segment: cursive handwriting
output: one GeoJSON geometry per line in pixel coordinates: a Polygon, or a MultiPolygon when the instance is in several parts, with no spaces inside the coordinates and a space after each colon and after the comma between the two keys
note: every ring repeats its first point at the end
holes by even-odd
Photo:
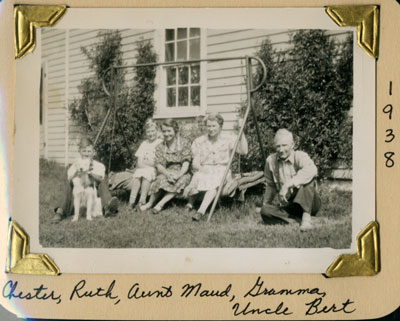
{"type": "MultiPolygon", "coordinates": [[[[264,282],[259,276],[254,284],[242,297],[251,297],[242,303],[235,301],[235,294],[230,283],[219,289],[213,288],[208,288],[200,282],[196,284],[187,283],[182,286],[181,292],[175,293],[175,289],[170,285],[160,286],[156,288],[149,289],[143,289],[139,283],[133,283],[126,295],[127,298],[136,300],[149,298],[153,299],[164,298],[169,298],[178,295],[182,298],[195,297],[199,300],[204,297],[207,298],[227,298],[232,304],[231,309],[235,317],[239,316],[256,315],[281,315],[286,316],[294,313],[284,300],[280,299],[280,303],[275,302],[276,298],[269,298],[270,302],[262,298],[257,299],[262,303],[252,303],[253,297],[265,296],[316,295],[313,300],[301,301],[303,302],[298,304],[304,304],[305,310],[304,315],[309,316],[324,314],[333,314],[337,313],[348,314],[356,312],[355,303],[349,299],[327,304],[326,293],[318,288],[290,289],[280,289],[268,288],[264,286],[264,282]]],[[[62,302],[61,295],[42,284],[29,291],[22,291],[18,289],[18,282],[10,280],[5,283],[2,290],[2,294],[4,298],[26,300],[37,300],[54,302],[59,305],[62,302]]],[[[87,281],[83,279],[74,285],[69,297],[70,301],[86,298],[102,297],[108,299],[116,305],[121,301],[115,289],[117,287],[115,279],[106,287],[95,287],[91,288],[87,285],[87,281]]]]}
{"type": "Polygon", "coordinates": [[[314,294],[325,298],[326,292],[321,291],[321,293],[319,288],[315,288],[309,289],[310,288],[302,289],[284,289],[276,290],[273,288],[269,289],[265,287],[264,286],[264,281],[262,281],[260,276],[259,276],[256,281],[252,288],[243,296],[246,297],[248,296],[255,297],[262,295],[270,295],[268,296],[277,295],[297,295],[314,294]]]}
{"type": "Polygon", "coordinates": [[[311,315],[323,313],[338,312],[343,312],[349,314],[349,313],[353,313],[356,309],[351,310],[347,310],[348,306],[354,303],[354,302],[347,299],[344,303],[343,302],[341,307],[337,307],[336,304],[333,304],[329,307],[325,305],[321,306],[320,306],[323,300],[320,297],[304,305],[309,306],[309,307],[306,312],[305,315],[311,315]]]}
{"type": "Polygon", "coordinates": [[[171,285],[167,287],[163,286],[162,285],[161,290],[145,291],[141,290],[141,293],[140,290],[139,285],[140,284],[137,283],[133,284],[128,293],[128,299],[137,299],[151,297],[155,296],[157,298],[161,297],[162,298],[167,297],[171,297],[172,295],[172,287],[171,285]]]}
{"type": "Polygon", "coordinates": [[[61,295],[56,295],[53,289],[49,294],[45,291],[49,289],[42,284],[38,287],[33,289],[33,292],[27,292],[25,293],[21,291],[17,293],[18,280],[14,283],[11,279],[4,285],[2,293],[4,298],[12,299],[13,298],[24,300],[41,300],[45,301],[51,299],[49,300],[57,301],[56,304],[61,303],[61,295]]]}
{"type": "Polygon", "coordinates": [[[261,309],[259,308],[252,308],[251,306],[251,302],[248,302],[246,306],[242,308],[239,303],[235,303],[232,308],[234,316],[253,314],[258,314],[256,315],[264,314],[268,315],[272,314],[279,315],[289,315],[294,313],[290,311],[289,312],[289,308],[284,306],[286,305],[282,301],[277,307],[273,308],[266,307],[261,309]]]}
{"type": "Polygon", "coordinates": [[[232,285],[230,283],[224,290],[220,291],[221,290],[216,290],[202,289],[202,283],[195,284],[197,285],[186,284],[182,287],[183,293],[182,291],[181,297],[185,297],[186,298],[191,295],[195,296],[204,297],[229,297],[229,293],[231,289],[232,285]]]}
{"type": "Polygon", "coordinates": [[[99,287],[95,290],[84,290],[86,284],[86,280],[82,280],[76,284],[73,289],[70,296],[69,300],[72,301],[75,297],[79,299],[85,297],[93,298],[94,297],[104,297],[109,299],[114,300],[118,299],[114,304],[118,304],[120,301],[118,298],[118,295],[113,295],[112,291],[115,285],[116,281],[114,280],[111,282],[107,290],[103,288],[99,287]]]}

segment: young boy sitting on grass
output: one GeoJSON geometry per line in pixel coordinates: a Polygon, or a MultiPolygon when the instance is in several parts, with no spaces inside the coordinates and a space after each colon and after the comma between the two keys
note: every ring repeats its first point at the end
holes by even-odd
{"type": "Polygon", "coordinates": [[[67,179],[64,199],[62,207],[58,207],[54,209],[55,214],[53,217],[52,221],[57,223],[68,216],[73,215],[74,212],[73,197],[72,191],[73,187],[72,179],[78,175],[80,171],[88,171],[89,176],[94,180],[98,194],[101,200],[104,214],[105,217],[115,215],[118,211],[118,200],[116,197],[112,197],[109,191],[107,179],[105,175],[105,166],[101,163],[92,159],[95,153],[93,144],[90,139],[84,138],[80,140],[79,151],[80,155],[69,168],[67,172],[67,179]]]}

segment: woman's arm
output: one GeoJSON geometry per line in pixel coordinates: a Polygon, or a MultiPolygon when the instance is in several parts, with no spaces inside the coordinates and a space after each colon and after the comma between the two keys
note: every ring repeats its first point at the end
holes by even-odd
{"type": "Polygon", "coordinates": [[[169,176],[169,172],[167,170],[163,165],[159,164],[157,164],[156,169],[157,167],[157,171],[161,174],[166,175],[164,176],[169,176]]]}
{"type": "Polygon", "coordinates": [[[200,171],[201,167],[202,167],[200,162],[200,158],[198,157],[194,157],[192,161],[192,168],[196,171],[200,171]]]}
{"type": "Polygon", "coordinates": [[[192,144],[191,148],[192,156],[193,156],[192,161],[192,168],[194,171],[198,171],[201,169],[202,165],[200,159],[201,161],[200,154],[200,148],[197,138],[192,144]]]}
{"type": "Polygon", "coordinates": [[[236,151],[238,154],[245,155],[248,153],[248,143],[244,133],[242,133],[241,139],[240,139],[238,147],[236,151]]]}
{"type": "MultiPolygon", "coordinates": [[[[241,155],[246,155],[248,152],[248,145],[246,137],[244,133],[245,132],[243,132],[240,139],[236,152],[237,153],[241,155]]],[[[244,120],[240,119],[239,118],[238,123],[236,127],[235,125],[234,132],[238,135],[240,131],[241,126],[243,126],[242,121],[244,120]]],[[[233,149],[234,143],[234,141],[231,148],[233,149]]],[[[235,140],[237,139],[237,135],[236,137],[235,140]]]]}
{"type": "Polygon", "coordinates": [[[155,150],[155,166],[158,172],[159,173],[164,175],[168,177],[168,173],[169,174],[166,168],[166,163],[165,156],[163,150],[163,146],[162,148],[161,144],[157,146],[155,150]]]}
{"type": "Polygon", "coordinates": [[[164,175],[167,179],[167,181],[173,184],[175,184],[175,183],[177,179],[172,173],[168,172],[168,171],[163,165],[159,164],[156,167],[159,173],[164,175]]]}
{"type": "Polygon", "coordinates": [[[186,161],[184,162],[183,162],[182,166],[177,178],[178,179],[187,173],[189,168],[189,163],[190,162],[186,161]]]}

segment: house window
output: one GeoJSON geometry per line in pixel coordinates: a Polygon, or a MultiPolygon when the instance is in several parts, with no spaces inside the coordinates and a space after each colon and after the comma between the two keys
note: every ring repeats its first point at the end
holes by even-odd
{"type": "MultiPolygon", "coordinates": [[[[200,90],[200,63],[195,63],[181,66],[166,67],[166,87],[167,107],[199,107],[201,103],[200,90]]],[[[183,61],[200,59],[200,28],[179,28],[175,29],[165,29],[165,62],[178,61],[183,61]]]]}
{"type": "Polygon", "coordinates": [[[160,56],[161,61],[180,63],[175,65],[161,67],[160,84],[160,93],[158,101],[157,116],[161,118],[166,117],[187,117],[196,116],[204,113],[205,97],[205,87],[204,82],[206,67],[205,62],[195,62],[191,63],[190,60],[196,60],[204,58],[204,52],[205,40],[203,32],[200,28],[177,28],[162,30],[162,44],[160,56]]]}

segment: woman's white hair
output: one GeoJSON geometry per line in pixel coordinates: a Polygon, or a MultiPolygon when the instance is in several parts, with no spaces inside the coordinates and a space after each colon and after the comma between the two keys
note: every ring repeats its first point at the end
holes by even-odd
{"type": "Polygon", "coordinates": [[[206,116],[203,121],[204,121],[205,125],[206,124],[208,120],[213,121],[217,121],[217,122],[221,128],[223,127],[224,119],[219,113],[215,112],[213,113],[211,113],[206,116]]]}

